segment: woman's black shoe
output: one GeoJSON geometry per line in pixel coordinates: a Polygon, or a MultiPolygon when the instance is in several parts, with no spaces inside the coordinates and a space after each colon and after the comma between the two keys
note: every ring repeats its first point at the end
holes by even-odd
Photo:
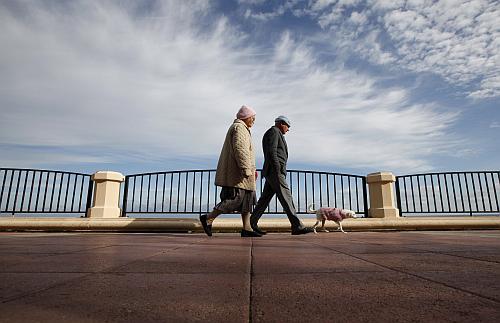
{"type": "Polygon", "coordinates": [[[258,233],[253,231],[243,230],[241,232],[241,237],[261,237],[262,235],[258,233]]]}
{"type": "Polygon", "coordinates": [[[202,225],[204,231],[207,235],[208,236],[212,236],[212,225],[209,225],[207,222],[207,214],[204,214],[200,215],[199,219],[202,225]]]}

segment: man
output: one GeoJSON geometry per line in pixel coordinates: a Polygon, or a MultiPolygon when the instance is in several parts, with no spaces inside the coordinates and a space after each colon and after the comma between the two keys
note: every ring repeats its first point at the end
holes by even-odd
{"type": "Polygon", "coordinates": [[[262,143],[265,161],[263,167],[262,176],[266,179],[262,194],[258,201],[250,220],[253,231],[262,234],[266,234],[266,232],[260,229],[257,224],[264,211],[268,206],[273,196],[276,195],[288,217],[291,224],[292,235],[306,234],[314,231],[305,227],[297,216],[291,193],[286,180],[286,165],[288,157],[288,151],[286,142],[284,136],[289,130],[290,126],[290,122],[288,118],[284,116],[280,116],[275,119],[275,125],[266,132],[263,137],[262,143]]]}

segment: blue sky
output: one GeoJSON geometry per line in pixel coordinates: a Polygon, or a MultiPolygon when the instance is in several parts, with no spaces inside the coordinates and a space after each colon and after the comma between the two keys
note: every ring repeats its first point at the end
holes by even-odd
{"type": "Polygon", "coordinates": [[[251,105],[257,112],[257,121],[252,131],[257,154],[258,167],[262,165],[261,137],[277,115],[286,114],[293,122],[287,138],[290,152],[289,168],[345,172],[362,175],[376,171],[391,171],[400,175],[432,171],[498,170],[500,129],[500,3],[492,0],[414,1],[350,0],[270,1],[250,0],[228,1],[59,1],[7,1],[0,1],[0,166],[56,169],[89,172],[100,170],[116,170],[126,174],[153,171],[215,168],[226,131],[241,104],[251,105]]]}

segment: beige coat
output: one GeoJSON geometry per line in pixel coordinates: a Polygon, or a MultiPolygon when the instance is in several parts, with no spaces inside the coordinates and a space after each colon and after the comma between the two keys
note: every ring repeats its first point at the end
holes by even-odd
{"type": "Polygon", "coordinates": [[[219,186],[235,187],[254,191],[256,190],[255,177],[256,166],[254,149],[251,136],[250,130],[243,121],[236,118],[227,133],[219,159],[216,173],[215,184],[219,186]]]}

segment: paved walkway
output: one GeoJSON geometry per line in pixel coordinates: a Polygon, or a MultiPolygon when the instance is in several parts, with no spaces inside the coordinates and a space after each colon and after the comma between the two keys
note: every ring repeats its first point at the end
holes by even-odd
{"type": "Polygon", "coordinates": [[[217,234],[211,238],[198,234],[31,233],[0,233],[0,322],[146,322],[150,321],[173,322],[195,321],[214,322],[487,322],[500,322],[500,231],[446,231],[442,232],[373,232],[327,233],[293,236],[286,234],[270,234],[261,238],[241,238],[234,234],[217,234]]]}

